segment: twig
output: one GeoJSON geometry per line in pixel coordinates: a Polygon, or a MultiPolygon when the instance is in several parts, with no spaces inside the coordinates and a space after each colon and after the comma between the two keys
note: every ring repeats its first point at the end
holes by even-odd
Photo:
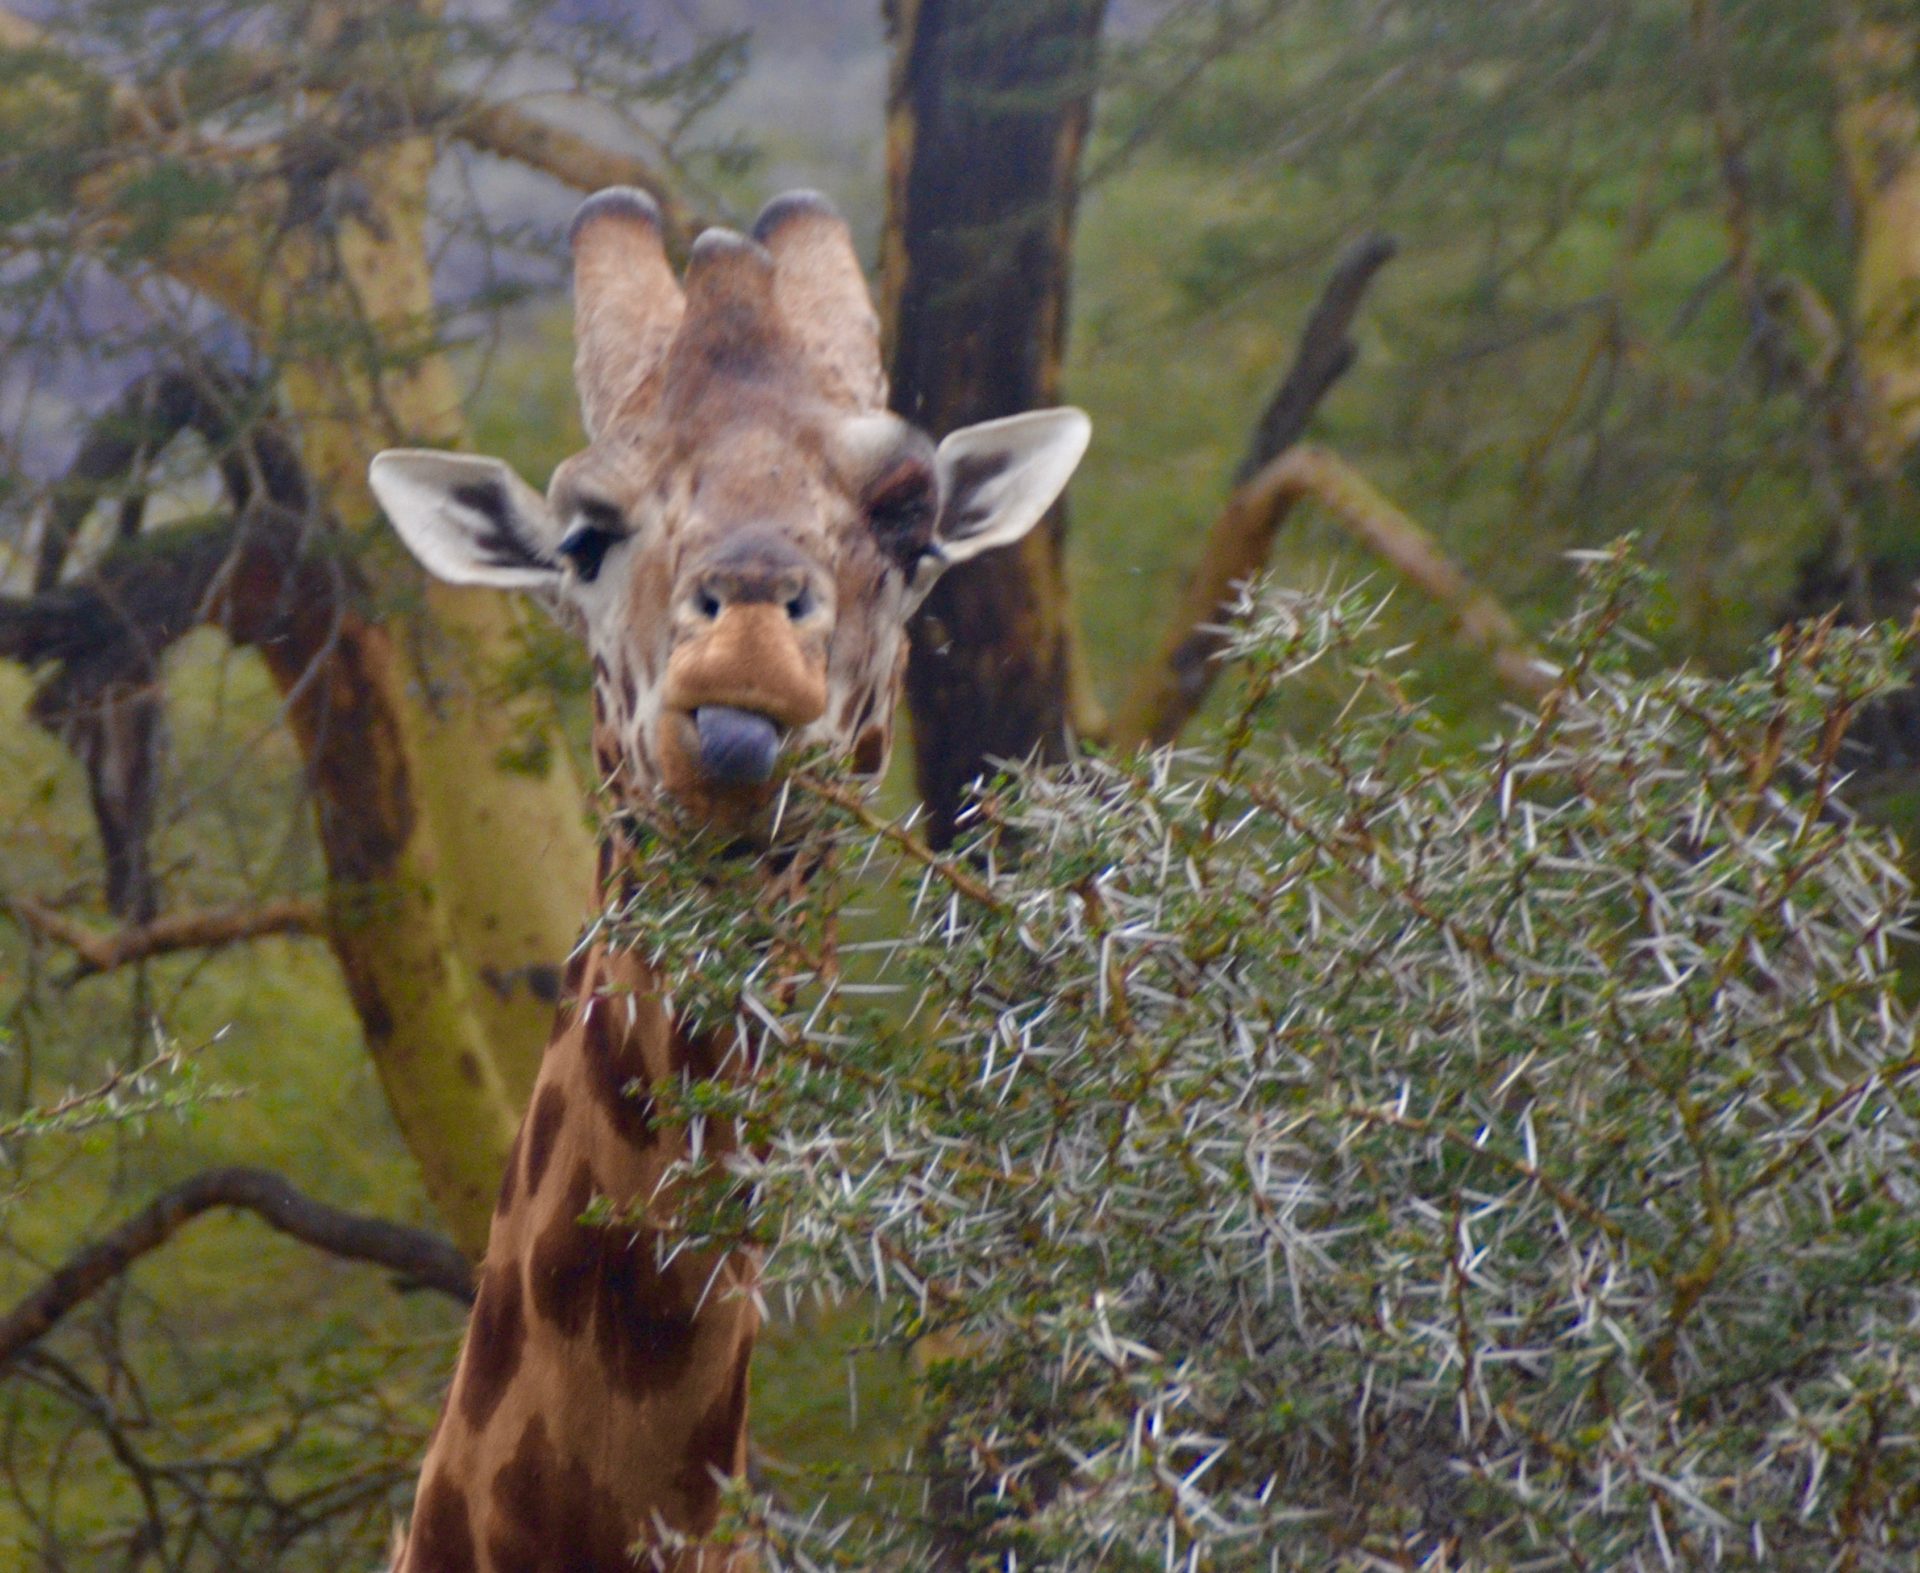
{"type": "Polygon", "coordinates": [[[184,910],[104,934],[59,912],[33,897],[16,897],[7,903],[14,916],[30,931],[74,951],[77,963],[66,981],[74,981],[160,955],[186,950],[210,950],[273,935],[310,935],[319,931],[325,918],[319,902],[293,898],[270,901],[258,906],[184,910]]]}
{"type": "Polygon", "coordinates": [[[180,1051],[169,1046],[138,1065],[118,1067],[110,1071],[103,1081],[84,1091],[71,1091],[54,1104],[33,1109],[26,1115],[0,1122],[0,1142],[11,1139],[30,1124],[41,1127],[60,1124],[76,1111],[107,1103],[122,1086],[139,1083],[163,1070],[176,1065],[182,1057],[180,1051]]]}
{"type": "Polygon", "coordinates": [[[276,1230],[333,1255],[387,1267],[406,1280],[469,1304],[473,1296],[473,1267],[451,1241],[433,1232],[332,1207],[306,1196],[280,1175],[259,1168],[230,1167],[207,1170],[165,1193],[102,1238],[81,1249],[0,1321],[0,1368],[55,1326],[59,1320],[167,1241],[196,1216],[218,1206],[251,1211],[276,1230]]]}
{"type": "Polygon", "coordinates": [[[869,832],[880,836],[934,873],[965,897],[995,912],[1005,911],[1006,903],[988,885],[973,875],[958,861],[934,851],[927,843],[900,825],[875,813],[860,793],[836,785],[808,773],[796,773],[791,779],[801,790],[841,808],[869,832]]]}

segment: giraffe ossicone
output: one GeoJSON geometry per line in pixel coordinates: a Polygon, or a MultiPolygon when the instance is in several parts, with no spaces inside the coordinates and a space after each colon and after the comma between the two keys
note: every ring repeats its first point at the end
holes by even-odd
{"type": "MultiPolygon", "coordinates": [[[[497,458],[415,450],[385,451],[371,465],[372,490],[416,558],[442,580],[533,593],[583,637],[592,656],[595,761],[612,810],[672,808],[676,818],[753,839],[767,827],[783,762],[821,748],[872,777],[884,770],[906,658],[906,623],[942,571],[1025,536],[1057,500],[1089,442],[1090,421],[1073,408],[1012,414],[933,439],[888,410],[875,311],[847,228],[825,199],[802,191],[770,202],[748,235],[709,230],[676,280],[651,200],[624,188],[589,197],[571,225],[577,384],[589,445],[557,466],[544,495],[497,458]]],[[[737,1044],[675,1018],[671,980],[633,953],[597,943],[579,954],[504,1178],[461,1360],[426,1459],[396,1573],[612,1573],[639,1544],[661,1569],[739,1569],[748,1562],[698,1545],[716,1522],[721,1481],[744,1471],[748,1362],[757,1327],[752,1255],[663,1248],[654,1230],[610,1231],[580,1222],[594,1198],[654,1198],[687,1147],[683,1128],[653,1122],[647,1089],[669,1079],[747,1075],[737,1044]]],[[[630,874],[616,814],[603,834],[602,894],[617,900],[630,874]]],[[[805,861],[767,862],[766,878],[792,880],[805,861]]],[[[724,1128],[707,1136],[710,1152],[733,1141],[724,1128]]]]}

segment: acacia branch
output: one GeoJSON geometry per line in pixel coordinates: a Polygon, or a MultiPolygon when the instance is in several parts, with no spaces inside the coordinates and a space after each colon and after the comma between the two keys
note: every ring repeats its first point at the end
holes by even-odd
{"type": "Polygon", "coordinates": [[[259,1168],[228,1167],[204,1171],[165,1193],[103,1237],[80,1250],[0,1321],[0,1368],[53,1328],[62,1318],[165,1243],[201,1213],[220,1207],[250,1211],[276,1230],[332,1255],[389,1268],[407,1283],[429,1288],[467,1304],[473,1297],[473,1267],[451,1241],[437,1233],[329,1206],[303,1194],[282,1176],[259,1168]]]}
{"type": "Polygon", "coordinates": [[[959,860],[946,856],[902,825],[876,814],[862,793],[809,773],[796,774],[792,779],[800,789],[839,807],[870,833],[879,835],[974,903],[996,912],[1004,912],[1006,903],[987,884],[970,872],[959,860]]]}
{"type": "Polygon", "coordinates": [[[1248,448],[1233,478],[1235,489],[1209,532],[1200,559],[1155,656],[1138,671],[1113,726],[1111,741],[1122,750],[1171,742],[1199,708],[1215,677],[1238,587],[1261,572],[1293,496],[1257,486],[1255,478],[1300,439],[1319,405],[1358,355],[1348,330],[1373,276],[1396,252],[1389,236],[1364,236],[1342,256],[1303,328],[1292,363],[1256,423],[1248,448]]]}
{"type": "Polygon", "coordinates": [[[1487,656],[1499,680],[1520,699],[1536,703],[1555,687],[1554,669],[1526,637],[1509,613],[1489,592],[1477,587],[1425,529],[1334,453],[1316,445],[1298,445],[1271,463],[1243,490],[1246,515],[1253,520],[1278,518],[1299,498],[1317,499],[1349,534],[1446,613],[1458,640],[1487,656]]]}
{"type": "Polygon", "coordinates": [[[325,916],[319,902],[293,898],[270,901],[259,906],[181,910],[104,934],[30,897],[16,897],[8,905],[26,929],[71,950],[77,958],[69,982],[158,956],[188,950],[213,950],[273,935],[312,935],[322,928],[325,916]]]}
{"type": "Polygon", "coordinates": [[[1555,686],[1554,670],[1492,594],[1474,585],[1425,529],[1372,486],[1358,471],[1327,449],[1305,444],[1280,457],[1253,484],[1278,496],[1316,498],[1352,536],[1449,616],[1458,640],[1487,655],[1499,680],[1516,696],[1533,703],[1545,697],[1555,686]]]}

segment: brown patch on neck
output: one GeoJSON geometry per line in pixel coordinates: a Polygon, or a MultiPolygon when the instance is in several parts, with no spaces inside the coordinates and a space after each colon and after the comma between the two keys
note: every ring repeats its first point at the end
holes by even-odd
{"type": "Polygon", "coordinates": [[[465,1492],[442,1471],[435,1471],[423,1485],[403,1557],[409,1573],[477,1573],[476,1551],[465,1492]]]}
{"type": "Polygon", "coordinates": [[[710,1524],[717,1518],[720,1492],[719,1477],[741,1475],[746,1467],[746,1427],[752,1346],[746,1344],[738,1350],[729,1386],[709,1407],[689,1437],[686,1457],[677,1482],[696,1520],[710,1524]]]}
{"type": "Polygon", "coordinates": [[[599,1189],[590,1163],[583,1158],[574,1170],[563,1202],[535,1243],[529,1269],[535,1306],[566,1338],[580,1338],[591,1325],[593,1348],[613,1389],[636,1399],[675,1385],[686,1375],[691,1359],[700,1288],[689,1289],[678,1274],[664,1275],[655,1261],[655,1232],[646,1228],[588,1226],[578,1222],[599,1189]]]}
{"type": "Polygon", "coordinates": [[[885,727],[874,725],[862,730],[854,746],[852,761],[854,772],[867,776],[878,776],[884,768],[889,754],[889,739],[885,727]]]}
{"type": "Polygon", "coordinates": [[[627,1520],[613,1491],[596,1483],[579,1458],[562,1460],[543,1417],[536,1415],[528,1421],[513,1454],[494,1476],[489,1520],[484,1530],[488,1552],[495,1573],[611,1573],[635,1567],[626,1547],[643,1534],[647,1526],[627,1520]]]}
{"type": "MultiPolygon", "coordinates": [[[[524,1138],[527,1198],[530,1203],[537,1197],[555,1148],[566,1113],[567,1099],[558,1083],[549,1083],[540,1089],[528,1118],[522,1127],[524,1138]]],[[[516,1156],[520,1141],[516,1138],[516,1156]]]]}
{"type": "Polygon", "coordinates": [[[490,1267],[484,1274],[476,1301],[463,1356],[463,1379],[460,1383],[462,1419],[476,1431],[484,1428],[519,1367],[527,1337],[519,1264],[510,1260],[490,1267]]]}
{"type": "Polygon", "coordinates": [[[641,1033],[648,1030],[663,1038],[670,1029],[656,994],[597,993],[581,1006],[581,1043],[590,1093],[607,1114],[620,1138],[636,1146],[649,1142],[653,1134],[653,1101],[646,1090],[653,1077],[642,1047],[641,1033]]]}

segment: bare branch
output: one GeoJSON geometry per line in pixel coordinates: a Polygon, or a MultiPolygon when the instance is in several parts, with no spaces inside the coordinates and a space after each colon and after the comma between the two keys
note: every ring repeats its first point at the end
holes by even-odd
{"type": "Polygon", "coordinates": [[[108,1234],[80,1250],[0,1321],[0,1368],[54,1327],[59,1320],[174,1236],[186,1224],[210,1209],[222,1207],[250,1211],[276,1230],[330,1254],[389,1268],[405,1282],[429,1288],[467,1304],[473,1297],[472,1267],[451,1241],[436,1233],[332,1207],[306,1196],[281,1176],[258,1168],[230,1167],[208,1170],[166,1192],[108,1234]]]}
{"type": "Polygon", "coordinates": [[[115,404],[92,423],[65,474],[53,487],[35,558],[34,591],[51,590],[59,581],[75,536],[91,510],[106,499],[120,501],[119,537],[124,540],[138,534],[144,521],[144,470],[177,437],[190,430],[199,435],[212,454],[232,506],[238,511],[259,494],[296,511],[308,506],[308,487],[291,439],[272,419],[264,389],[216,365],[198,364],[160,367],[133,380],[115,404]]]}
{"type": "Polygon", "coordinates": [[[1374,232],[1356,241],[1343,253],[1302,330],[1293,361],[1255,427],[1246,453],[1232,480],[1239,487],[1304,435],[1308,422],[1335,383],[1351,366],[1359,353],[1348,332],[1373,276],[1396,254],[1397,244],[1391,237],[1374,232]]]}
{"type": "Polygon", "coordinates": [[[1300,439],[1317,408],[1358,355],[1348,331],[1369,283],[1396,250],[1391,238],[1376,234],[1363,237],[1342,256],[1304,327],[1291,365],[1256,423],[1248,449],[1234,476],[1234,491],[1210,531],[1197,566],[1156,654],[1136,674],[1113,726],[1111,741],[1123,750],[1172,741],[1198,709],[1210,687],[1225,640],[1219,626],[1230,617],[1239,585],[1261,572],[1293,496],[1251,485],[1257,475],[1300,439]]]}
{"type": "Polygon", "coordinates": [[[451,135],[481,151],[523,164],[577,190],[592,191],[611,186],[635,186],[647,192],[658,203],[670,233],[688,238],[704,221],[690,211],[671,181],[650,163],[630,154],[614,151],[576,133],[560,128],[511,106],[463,101],[450,96],[435,99],[427,112],[446,121],[451,135]]]}
{"type": "Polygon", "coordinates": [[[73,951],[77,962],[67,982],[106,972],[153,957],[185,950],[212,950],[272,935],[313,935],[321,930],[326,918],[319,902],[293,898],[271,901],[258,906],[183,910],[104,934],[30,897],[15,897],[7,905],[26,929],[73,951]]]}
{"type": "Polygon", "coordinates": [[[159,368],[136,379],[86,433],[69,468],[50,493],[35,563],[32,597],[0,599],[0,655],[32,665],[58,665],[32,696],[31,714],[83,763],[106,861],[108,904],[118,917],[137,924],[153,918],[157,902],[147,845],[164,740],[158,661],[165,649],[202,617],[207,599],[242,537],[231,521],[201,522],[142,537],[149,465],[183,431],[197,432],[210,450],[236,513],[261,497],[300,513],[309,507],[307,482],[291,441],[268,414],[263,389],[217,366],[199,363],[159,368]],[[97,504],[118,500],[118,540],[92,574],[61,583],[78,530],[97,504]]]}

